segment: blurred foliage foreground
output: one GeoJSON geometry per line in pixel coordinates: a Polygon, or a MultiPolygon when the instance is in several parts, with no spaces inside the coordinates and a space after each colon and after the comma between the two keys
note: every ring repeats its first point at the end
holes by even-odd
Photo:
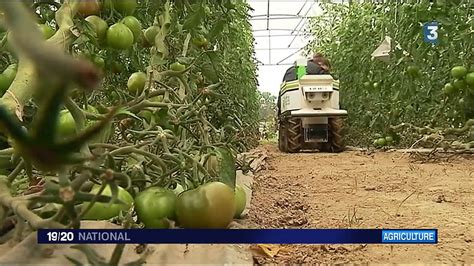
{"type": "MultiPolygon", "coordinates": [[[[114,220],[126,227],[168,228],[172,219],[184,227],[226,227],[238,211],[242,192],[235,186],[236,154],[258,145],[259,96],[256,89],[256,68],[253,51],[253,40],[248,14],[249,6],[243,1],[220,0],[214,1],[113,0],[95,1],[64,0],[58,1],[4,1],[0,1],[0,69],[0,187],[0,243],[26,230],[42,228],[80,228],[80,220],[114,220]],[[198,209],[192,203],[204,204],[198,209]],[[155,200],[164,199],[159,205],[155,200]]],[[[112,265],[119,261],[122,246],[118,245],[111,260],[112,265]]]]}

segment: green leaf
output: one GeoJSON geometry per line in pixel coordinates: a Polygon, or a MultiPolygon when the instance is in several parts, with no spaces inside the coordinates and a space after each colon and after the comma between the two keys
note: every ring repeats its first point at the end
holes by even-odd
{"type": "Polygon", "coordinates": [[[197,9],[193,10],[193,12],[189,15],[187,20],[184,22],[183,26],[183,30],[189,30],[195,28],[201,24],[203,17],[202,13],[204,13],[204,9],[202,5],[200,4],[199,4],[197,9]]]}
{"type": "Polygon", "coordinates": [[[130,116],[137,119],[138,120],[140,120],[140,118],[133,113],[125,109],[121,109],[115,114],[117,115],[122,114],[130,116]]]}
{"type": "Polygon", "coordinates": [[[226,21],[222,19],[220,20],[214,24],[209,34],[209,36],[210,40],[214,41],[219,34],[223,31],[225,25],[227,25],[226,21]]]}
{"type": "Polygon", "coordinates": [[[216,151],[219,163],[219,175],[220,181],[228,185],[233,188],[235,188],[236,180],[236,172],[235,161],[230,150],[226,148],[222,147],[219,147],[215,149],[216,151]]]}

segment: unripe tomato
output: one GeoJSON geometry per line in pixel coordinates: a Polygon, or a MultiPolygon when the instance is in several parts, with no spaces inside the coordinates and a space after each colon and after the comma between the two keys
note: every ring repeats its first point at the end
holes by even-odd
{"type": "Polygon", "coordinates": [[[447,83],[443,88],[443,93],[447,95],[448,95],[452,94],[456,92],[456,88],[450,83],[447,83]]]}
{"type": "Polygon", "coordinates": [[[95,66],[96,65],[99,69],[104,69],[105,67],[105,61],[102,57],[98,56],[94,56],[93,58],[93,62],[95,66]]]}
{"type": "Polygon", "coordinates": [[[413,77],[417,77],[419,74],[419,69],[415,66],[408,66],[407,71],[408,74],[413,77]]]}
{"type": "Polygon", "coordinates": [[[232,221],[235,214],[236,205],[234,192],[230,187],[223,183],[219,182],[212,182],[199,186],[198,188],[182,192],[178,197],[176,205],[176,213],[177,219],[181,227],[186,228],[226,228],[232,221]]]}
{"type": "Polygon", "coordinates": [[[132,16],[128,16],[121,20],[121,22],[124,24],[132,31],[134,38],[134,42],[138,42],[139,39],[142,33],[142,26],[140,22],[136,17],[132,16]]]}
{"type": "Polygon", "coordinates": [[[107,30],[106,36],[107,42],[107,43],[110,47],[119,50],[124,50],[128,49],[132,47],[134,41],[134,37],[132,32],[125,24],[121,23],[117,23],[113,25],[107,30]]]}
{"type": "Polygon", "coordinates": [[[99,114],[99,111],[95,107],[91,105],[87,105],[87,106],[86,110],[91,113],[95,114],[99,114]]]}
{"type": "Polygon", "coordinates": [[[245,209],[247,201],[247,199],[245,191],[242,186],[237,185],[235,188],[235,193],[236,211],[234,217],[235,218],[240,218],[240,217],[242,213],[245,209]]]}
{"type": "Polygon", "coordinates": [[[470,72],[472,73],[468,73],[465,78],[466,83],[471,86],[474,86],[474,72],[470,72]]]}
{"type": "Polygon", "coordinates": [[[170,67],[171,70],[179,72],[184,71],[186,68],[186,66],[178,62],[175,62],[171,64],[170,67]]]}
{"type": "MultiPolygon", "coordinates": [[[[131,206],[133,202],[133,197],[126,190],[121,187],[118,187],[118,196],[117,198],[123,202],[123,204],[117,203],[112,204],[108,203],[95,202],[89,211],[82,218],[85,220],[106,220],[110,219],[119,215],[120,211],[127,211],[131,206]]],[[[112,197],[112,193],[109,185],[104,190],[101,195],[112,197]]],[[[95,186],[91,191],[91,193],[98,193],[100,186],[95,186]]],[[[87,208],[90,203],[85,203],[83,208],[87,208]]]]}
{"type": "Polygon", "coordinates": [[[152,112],[149,110],[143,110],[138,113],[138,116],[144,119],[148,122],[150,122],[153,116],[153,112],[152,112]]]}
{"type": "Polygon", "coordinates": [[[195,38],[192,41],[193,44],[199,48],[206,48],[208,46],[209,42],[204,36],[199,36],[195,38]]]}
{"type": "Polygon", "coordinates": [[[175,213],[176,202],[177,198],[174,192],[168,189],[157,187],[151,187],[140,193],[136,196],[135,201],[135,208],[139,220],[145,224],[145,228],[169,228],[169,223],[167,219],[174,219],[175,213]]]}
{"type": "Polygon", "coordinates": [[[147,76],[144,72],[134,72],[129,78],[127,85],[129,92],[134,95],[139,94],[144,90],[146,82],[147,76]]]}
{"type": "Polygon", "coordinates": [[[462,78],[467,74],[468,70],[463,66],[456,66],[451,69],[451,73],[452,77],[456,79],[460,79],[462,78]]]}
{"type": "Polygon", "coordinates": [[[58,132],[58,136],[61,138],[67,138],[75,135],[76,133],[76,126],[75,121],[71,113],[67,110],[61,110],[59,114],[58,132]]]}
{"type": "Polygon", "coordinates": [[[453,84],[454,87],[458,90],[463,90],[466,86],[467,88],[467,83],[462,79],[456,79],[453,84]]]}
{"type": "Polygon", "coordinates": [[[379,138],[377,141],[378,146],[380,147],[384,147],[387,143],[385,138],[379,138]]]}
{"type": "Polygon", "coordinates": [[[92,15],[93,16],[88,16],[85,20],[91,24],[99,40],[104,40],[106,37],[108,26],[107,22],[98,16],[92,15]]]}
{"type": "Polygon", "coordinates": [[[112,1],[113,5],[113,8],[120,13],[125,16],[130,15],[132,15],[135,11],[138,5],[136,0],[114,0],[112,1]]]}
{"type": "Polygon", "coordinates": [[[100,12],[100,5],[98,1],[99,0],[81,0],[83,1],[79,1],[79,5],[78,12],[81,16],[86,17],[92,15],[98,15],[100,12]]]}

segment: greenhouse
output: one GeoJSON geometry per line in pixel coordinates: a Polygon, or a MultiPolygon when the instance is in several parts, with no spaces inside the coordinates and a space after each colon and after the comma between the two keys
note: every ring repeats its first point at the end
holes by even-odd
{"type": "Polygon", "coordinates": [[[79,265],[206,264],[346,264],[361,263],[394,264],[474,264],[474,178],[474,4],[472,0],[342,1],[296,0],[33,0],[0,2],[0,265],[43,264],[79,265]]]}

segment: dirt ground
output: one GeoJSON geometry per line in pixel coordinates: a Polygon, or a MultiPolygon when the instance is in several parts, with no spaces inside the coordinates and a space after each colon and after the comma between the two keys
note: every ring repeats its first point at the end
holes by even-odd
{"type": "Polygon", "coordinates": [[[272,246],[278,253],[273,257],[257,255],[254,259],[256,263],[450,263],[474,263],[474,156],[427,163],[413,160],[408,154],[399,152],[382,152],[372,153],[357,151],[349,151],[338,154],[316,153],[284,154],[279,152],[276,145],[263,145],[270,155],[265,169],[255,177],[252,202],[249,219],[253,226],[261,228],[438,228],[439,245],[300,245],[272,246]]]}

